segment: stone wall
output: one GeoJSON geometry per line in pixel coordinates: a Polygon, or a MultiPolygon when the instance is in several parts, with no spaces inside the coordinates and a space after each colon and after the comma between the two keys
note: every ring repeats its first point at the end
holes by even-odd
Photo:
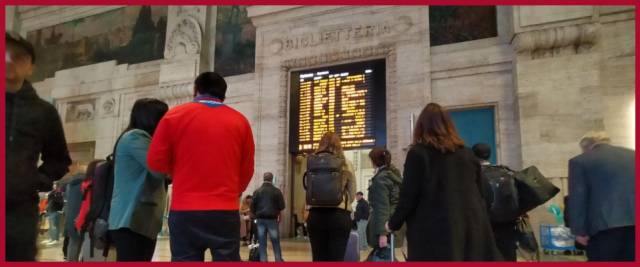
{"type": "Polygon", "coordinates": [[[582,135],[591,130],[606,130],[612,138],[613,143],[635,149],[635,83],[635,17],[633,7],[572,7],[517,7],[514,12],[516,35],[512,43],[517,54],[514,60],[516,92],[519,110],[523,166],[535,165],[562,190],[556,198],[531,212],[535,232],[540,223],[556,223],[546,208],[553,204],[563,207],[562,197],[568,193],[567,178],[568,160],[580,153],[578,143],[582,135]]]}

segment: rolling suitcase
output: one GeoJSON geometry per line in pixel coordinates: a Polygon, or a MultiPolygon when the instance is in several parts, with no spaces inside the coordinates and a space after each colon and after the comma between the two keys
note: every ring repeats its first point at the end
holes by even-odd
{"type": "Polygon", "coordinates": [[[348,241],[347,246],[345,253],[344,260],[346,262],[359,262],[360,260],[359,245],[359,237],[357,231],[351,231],[350,234],[348,241]]]}

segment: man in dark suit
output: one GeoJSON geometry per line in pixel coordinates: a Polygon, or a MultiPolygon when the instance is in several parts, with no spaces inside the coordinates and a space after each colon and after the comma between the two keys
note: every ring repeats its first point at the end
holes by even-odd
{"type": "Polygon", "coordinates": [[[572,233],[576,235],[576,241],[581,244],[587,246],[587,256],[589,261],[635,261],[635,151],[628,149],[610,145],[610,140],[604,132],[590,132],[579,142],[584,153],[569,160],[569,203],[568,207],[571,219],[570,226],[572,233]]]}

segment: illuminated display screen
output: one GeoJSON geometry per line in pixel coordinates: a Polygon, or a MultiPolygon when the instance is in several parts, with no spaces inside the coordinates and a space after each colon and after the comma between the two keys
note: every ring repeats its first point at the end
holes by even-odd
{"type": "Polygon", "coordinates": [[[386,145],[385,96],[385,60],[377,60],[299,71],[291,72],[291,106],[290,129],[290,152],[309,152],[317,149],[319,141],[324,133],[331,131],[340,135],[344,149],[355,149],[386,145]]]}

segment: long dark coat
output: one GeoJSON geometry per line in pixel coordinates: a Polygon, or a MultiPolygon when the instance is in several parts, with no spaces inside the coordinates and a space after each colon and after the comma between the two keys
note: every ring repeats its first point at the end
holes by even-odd
{"type": "Polygon", "coordinates": [[[390,229],[397,231],[405,221],[407,225],[408,261],[488,261],[501,260],[502,258],[496,246],[481,189],[481,166],[470,150],[462,147],[451,153],[443,153],[430,146],[419,144],[413,146],[408,152],[404,168],[404,177],[400,193],[400,201],[389,222],[390,229]]]}

